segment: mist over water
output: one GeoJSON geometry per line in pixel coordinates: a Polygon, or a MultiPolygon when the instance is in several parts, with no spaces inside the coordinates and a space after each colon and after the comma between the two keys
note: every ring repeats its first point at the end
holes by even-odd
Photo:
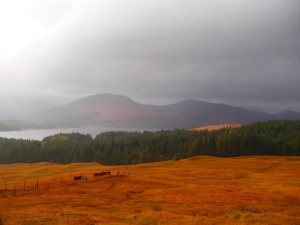
{"type": "Polygon", "coordinates": [[[71,133],[75,132],[83,134],[89,134],[94,138],[99,134],[104,132],[113,131],[122,131],[133,132],[154,131],[152,132],[157,131],[157,129],[135,128],[120,128],[100,127],[80,127],[76,128],[69,128],[47,129],[26,130],[16,131],[0,131],[0,137],[7,138],[23,139],[38,140],[42,141],[45,137],[50,136],[61,133],[71,133]]]}

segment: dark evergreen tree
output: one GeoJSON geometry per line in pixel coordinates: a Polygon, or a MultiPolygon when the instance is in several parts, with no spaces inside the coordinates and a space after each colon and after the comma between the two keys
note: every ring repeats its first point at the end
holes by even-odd
{"type": "Polygon", "coordinates": [[[176,160],[199,155],[208,155],[224,157],[247,155],[283,155],[300,156],[300,121],[286,121],[278,121],[260,122],[234,129],[224,129],[216,131],[203,131],[199,132],[182,130],[171,130],[152,132],[107,132],[100,134],[94,139],[89,135],[85,135],[77,133],[67,134],[59,134],[47,137],[40,141],[0,138],[0,163],[29,163],[45,161],[57,163],[88,162],[97,162],[108,165],[129,164],[161,161],[164,160],[176,160]]]}

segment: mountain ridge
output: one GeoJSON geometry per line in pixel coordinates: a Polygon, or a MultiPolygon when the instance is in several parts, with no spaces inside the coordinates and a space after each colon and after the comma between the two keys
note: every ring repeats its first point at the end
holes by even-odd
{"type": "Polygon", "coordinates": [[[39,113],[34,116],[34,121],[44,125],[53,127],[60,126],[100,126],[123,127],[155,128],[162,129],[167,129],[182,128],[180,129],[192,128],[210,125],[225,124],[246,124],[258,121],[274,120],[279,119],[300,119],[300,113],[288,110],[278,113],[272,114],[229,105],[221,103],[212,103],[190,99],[184,100],[176,103],[160,106],[148,104],[143,104],[133,100],[127,96],[111,94],[95,94],[77,100],[62,106],[58,107],[39,113]]]}

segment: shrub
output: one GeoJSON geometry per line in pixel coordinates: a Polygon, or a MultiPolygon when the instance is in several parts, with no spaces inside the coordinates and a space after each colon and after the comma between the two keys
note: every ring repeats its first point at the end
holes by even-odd
{"type": "Polygon", "coordinates": [[[237,214],[233,216],[233,219],[239,219],[243,216],[241,214],[237,214]]]}
{"type": "Polygon", "coordinates": [[[162,211],[162,210],[161,206],[157,205],[155,205],[151,208],[155,211],[162,211]]]}

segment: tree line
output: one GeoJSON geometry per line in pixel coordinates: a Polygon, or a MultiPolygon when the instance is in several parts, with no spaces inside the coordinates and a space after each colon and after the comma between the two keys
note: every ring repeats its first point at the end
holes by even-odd
{"type": "Polygon", "coordinates": [[[259,122],[237,128],[211,131],[164,130],[153,132],[127,132],[117,131],[105,132],[98,135],[93,139],[91,135],[86,135],[78,133],[64,134],[59,134],[45,138],[41,141],[0,138],[0,163],[32,163],[46,161],[55,163],[96,162],[106,165],[112,165],[131,164],[162,161],[167,160],[177,160],[199,155],[206,155],[222,157],[230,157],[246,155],[281,155],[300,156],[300,121],[295,121],[285,120],[283,121],[277,121],[259,122]]]}

